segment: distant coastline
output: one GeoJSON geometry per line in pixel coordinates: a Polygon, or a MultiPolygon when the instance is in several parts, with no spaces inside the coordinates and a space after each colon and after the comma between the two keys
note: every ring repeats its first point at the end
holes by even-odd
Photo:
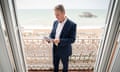
{"type": "MultiPolygon", "coordinates": [[[[48,29],[46,28],[50,29],[52,26],[54,19],[55,21],[54,11],[51,9],[18,9],[17,12],[18,19],[18,23],[19,23],[21,27],[26,29],[27,28],[34,28],[32,29],[38,28],[36,29],[40,28],[44,28],[48,29]]],[[[66,15],[69,16],[67,17],[76,23],[78,28],[103,28],[105,26],[106,14],[107,13],[106,10],[102,9],[67,9],[66,11],[66,15]],[[84,16],[84,12],[90,13],[90,16],[89,14],[85,14],[84,16]],[[83,17],[80,16],[78,16],[82,14],[83,17]],[[84,17],[85,15],[87,17],[84,17]],[[94,17],[95,16],[97,17],[94,17]]]]}

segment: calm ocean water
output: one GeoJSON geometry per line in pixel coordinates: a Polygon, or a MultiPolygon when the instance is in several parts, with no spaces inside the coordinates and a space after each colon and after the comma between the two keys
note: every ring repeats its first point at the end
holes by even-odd
{"type": "MultiPolygon", "coordinates": [[[[17,10],[17,14],[19,23],[21,27],[33,29],[35,28],[39,29],[40,28],[51,28],[54,20],[56,20],[55,15],[54,17],[54,12],[53,10],[45,9],[23,9],[25,10],[21,9],[19,10],[17,10]]],[[[66,16],[70,19],[76,23],[79,28],[103,28],[105,26],[105,22],[107,13],[107,10],[103,10],[101,9],[97,10],[89,9],[84,10],[82,9],[69,9],[71,10],[66,10],[66,16]],[[83,17],[81,16],[86,15],[85,12],[89,13],[95,16],[96,17],[83,17]]]]}

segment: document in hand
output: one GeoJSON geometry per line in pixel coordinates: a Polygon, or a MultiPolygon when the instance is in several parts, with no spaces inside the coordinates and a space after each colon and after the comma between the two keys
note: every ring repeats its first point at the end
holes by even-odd
{"type": "Polygon", "coordinates": [[[52,39],[48,37],[44,37],[44,41],[45,39],[48,43],[53,42],[53,39],[52,39]]]}

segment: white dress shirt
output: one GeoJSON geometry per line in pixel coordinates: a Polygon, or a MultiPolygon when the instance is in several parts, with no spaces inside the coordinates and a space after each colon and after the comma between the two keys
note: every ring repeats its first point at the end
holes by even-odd
{"type": "Polygon", "coordinates": [[[56,31],[55,39],[56,37],[56,39],[60,39],[60,36],[65,23],[66,23],[67,19],[67,16],[64,21],[61,23],[59,21],[56,31]]]}

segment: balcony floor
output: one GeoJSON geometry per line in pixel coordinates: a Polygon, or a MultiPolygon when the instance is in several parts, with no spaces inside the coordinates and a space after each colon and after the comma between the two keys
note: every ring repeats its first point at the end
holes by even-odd
{"type": "MultiPolygon", "coordinates": [[[[82,71],[76,70],[70,70],[67,72],[94,72],[91,70],[80,70],[82,71]]],[[[27,72],[54,72],[50,70],[51,71],[46,70],[48,71],[38,70],[32,70],[34,71],[30,70],[27,72]]],[[[58,71],[61,72],[63,71],[58,71]]]]}

